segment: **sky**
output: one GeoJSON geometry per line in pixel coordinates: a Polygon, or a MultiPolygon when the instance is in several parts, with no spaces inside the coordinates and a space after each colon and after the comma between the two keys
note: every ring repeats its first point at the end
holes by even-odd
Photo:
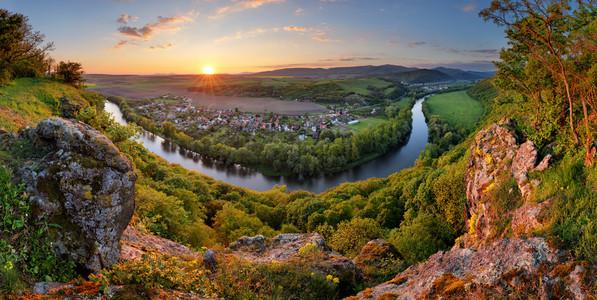
{"type": "Polygon", "coordinates": [[[0,8],[27,16],[31,25],[56,44],[51,54],[57,61],[80,61],[88,74],[155,74],[160,73],[201,74],[206,66],[211,66],[218,73],[232,73],[255,72],[292,67],[336,67],[391,64],[411,67],[430,68],[441,66],[476,71],[490,71],[495,69],[491,62],[498,59],[499,49],[507,46],[503,30],[492,23],[486,23],[477,15],[481,9],[489,7],[491,0],[168,0],[0,0],[0,8]]]}

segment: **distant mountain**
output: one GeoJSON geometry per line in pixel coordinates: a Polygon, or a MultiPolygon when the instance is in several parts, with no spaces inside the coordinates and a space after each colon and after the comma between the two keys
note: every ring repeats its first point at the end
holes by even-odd
{"type": "Polygon", "coordinates": [[[410,83],[421,83],[438,82],[460,80],[477,80],[493,76],[494,73],[486,72],[481,72],[465,71],[458,69],[440,67],[432,69],[423,69],[392,65],[387,65],[373,66],[369,65],[367,66],[324,68],[286,68],[277,70],[255,73],[252,75],[261,76],[284,76],[307,77],[378,77],[393,81],[402,81],[410,83]]]}
{"type": "Polygon", "coordinates": [[[437,70],[421,69],[413,71],[401,72],[381,74],[377,77],[391,81],[413,83],[421,83],[440,82],[456,80],[457,79],[447,74],[437,70]]]}
{"type": "Polygon", "coordinates": [[[344,67],[339,67],[326,69],[322,68],[288,68],[270,71],[255,73],[252,75],[263,76],[316,76],[320,77],[337,76],[375,76],[381,74],[388,73],[412,71],[417,70],[417,68],[412,68],[393,65],[388,65],[374,66],[368,65],[370,66],[344,67]]]}

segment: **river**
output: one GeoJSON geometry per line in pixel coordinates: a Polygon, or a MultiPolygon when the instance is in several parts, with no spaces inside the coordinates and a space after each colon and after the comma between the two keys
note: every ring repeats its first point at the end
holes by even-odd
{"type": "MultiPolygon", "coordinates": [[[[423,99],[419,99],[412,109],[413,117],[413,127],[409,140],[405,146],[392,149],[384,155],[376,159],[346,171],[309,178],[300,179],[295,176],[270,176],[264,175],[253,169],[243,167],[236,165],[225,164],[184,149],[179,146],[151,133],[144,131],[142,135],[138,140],[151,152],[158,155],[172,163],[177,163],[190,170],[194,170],[200,173],[228,183],[258,191],[264,191],[269,190],[276,185],[285,185],[288,190],[304,190],[319,193],[343,183],[364,180],[374,177],[386,177],[398,171],[413,166],[420,153],[425,147],[428,137],[427,127],[421,107],[423,99]]],[[[127,123],[117,105],[106,101],[105,110],[113,115],[116,121],[122,124],[127,123]]]]}

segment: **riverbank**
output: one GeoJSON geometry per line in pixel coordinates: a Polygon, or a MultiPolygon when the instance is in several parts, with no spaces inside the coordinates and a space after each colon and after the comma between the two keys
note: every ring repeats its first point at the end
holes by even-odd
{"type": "MultiPolygon", "coordinates": [[[[390,175],[405,168],[412,167],[427,143],[427,127],[421,109],[421,99],[414,106],[412,110],[413,121],[411,134],[406,145],[392,149],[387,153],[353,168],[332,174],[327,174],[313,178],[300,178],[296,176],[273,176],[265,175],[253,169],[242,167],[238,165],[221,163],[190,151],[183,150],[177,145],[171,143],[158,136],[148,133],[141,136],[138,140],[151,152],[160,156],[169,162],[179,164],[188,169],[193,170],[217,180],[258,191],[265,191],[270,190],[276,186],[285,186],[288,191],[306,190],[317,194],[346,182],[362,181],[373,177],[382,178],[390,175]]],[[[116,104],[107,101],[105,107],[107,112],[112,113],[116,121],[123,124],[127,123],[122,113],[116,104]]]]}

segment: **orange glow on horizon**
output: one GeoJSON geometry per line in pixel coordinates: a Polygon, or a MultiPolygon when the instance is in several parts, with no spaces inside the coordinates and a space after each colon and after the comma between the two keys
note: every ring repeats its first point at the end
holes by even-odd
{"type": "Polygon", "coordinates": [[[203,69],[203,74],[207,75],[211,75],[215,74],[215,72],[214,68],[210,65],[206,65],[203,69]]]}

